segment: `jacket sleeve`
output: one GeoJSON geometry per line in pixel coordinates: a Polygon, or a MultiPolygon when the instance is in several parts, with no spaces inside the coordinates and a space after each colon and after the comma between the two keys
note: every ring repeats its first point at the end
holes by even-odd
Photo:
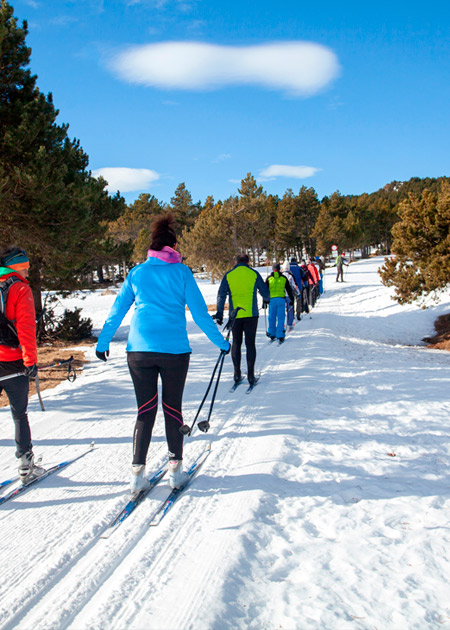
{"type": "Polygon", "coordinates": [[[109,345],[116,331],[120,325],[123,319],[135,300],[135,295],[130,282],[130,273],[125,280],[119,293],[108,315],[98,339],[97,346],[97,350],[100,352],[104,352],[109,349],[109,345]]]}
{"type": "Polygon", "coordinates": [[[286,277],[286,280],[285,289],[291,301],[294,302],[294,297],[293,292],[288,279],[286,277]]]}
{"type": "Polygon", "coordinates": [[[17,300],[15,306],[15,324],[22,352],[23,362],[26,367],[31,366],[37,363],[36,323],[35,320],[35,310],[33,297],[31,289],[28,284],[22,283],[16,283],[20,284],[17,296],[17,300]]]}
{"type": "Polygon", "coordinates": [[[268,281],[264,282],[264,281],[259,273],[257,273],[257,278],[256,285],[257,289],[265,302],[269,302],[270,300],[270,292],[268,284],[268,281]]]}
{"type": "Polygon", "coordinates": [[[228,341],[219,332],[209,313],[204,299],[191,271],[186,267],[186,302],[195,322],[210,340],[221,350],[228,350],[230,345],[228,341]]]}
{"type": "Polygon", "coordinates": [[[222,318],[223,315],[226,299],[230,292],[229,286],[227,278],[227,274],[226,273],[222,279],[218,292],[217,299],[217,312],[222,318]]]}

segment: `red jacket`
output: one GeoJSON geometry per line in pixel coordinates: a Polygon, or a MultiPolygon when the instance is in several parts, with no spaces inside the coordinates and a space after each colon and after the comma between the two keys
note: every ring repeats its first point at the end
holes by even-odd
{"type": "Polygon", "coordinates": [[[313,279],[313,283],[310,282],[310,284],[316,284],[320,281],[320,276],[316,266],[312,263],[307,265],[307,267],[313,279]]]}
{"type": "Polygon", "coordinates": [[[0,362],[14,361],[22,359],[25,366],[31,366],[37,363],[37,353],[35,311],[33,296],[28,281],[12,270],[10,273],[0,276],[0,281],[15,275],[21,282],[15,282],[10,286],[6,302],[5,315],[15,325],[18,335],[20,347],[14,348],[0,344],[0,362]]]}

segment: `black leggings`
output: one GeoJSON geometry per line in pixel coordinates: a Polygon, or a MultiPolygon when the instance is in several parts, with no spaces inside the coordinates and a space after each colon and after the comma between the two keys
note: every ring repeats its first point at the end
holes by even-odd
{"type": "Polygon", "coordinates": [[[32,449],[31,435],[27,412],[29,388],[29,378],[26,376],[21,376],[9,379],[6,379],[0,383],[0,395],[3,389],[8,397],[11,411],[15,424],[16,457],[19,457],[32,449]]]}
{"type": "Polygon", "coordinates": [[[241,371],[240,367],[241,363],[241,347],[244,333],[245,335],[247,367],[247,372],[248,378],[254,378],[254,368],[256,356],[256,350],[255,341],[258,323],[258,316],[254,317],[237,318],[234,322],[232,329],[233,340],[231,354],[234,367],[235,376],[241,376],[241,371]]]}
{"type": "Polygon", "coordinates": [[[183,452],[183,436],[179,430],[183,423],[182,410],[182,399],[186,377],[189,365],[190,353],[174,354],[151,352],[128,352],[128,364],[135,391],[138,408],[138,412],[133,437],[133,464],[145,464],[158,406],[158,374],[162,378],[162,405],[164,414],[166,435],[169,451],[169,458],[181,460],[183,452]]]}

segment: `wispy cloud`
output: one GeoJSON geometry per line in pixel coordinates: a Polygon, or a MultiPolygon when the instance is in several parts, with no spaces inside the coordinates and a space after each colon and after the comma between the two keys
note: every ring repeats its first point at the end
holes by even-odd
{"type": "Polygon", "coordinates": [[[146,6],[149,5],[158,9],[162,9],[169,5],[173,5],[177,8],[182,12],[188,12],[192,10],[192,6],[197,2],[194,0],[125,0],[126,6],[142,5],[146,6]]]}
{"type": "Polygon", "coordinates": [[[217,163],[225,161],[229,159],[231,159],[231,155],[226,153],[222,153],[218,155],[212,160],[212,163],[217,163]]]}
{"type": "Polygon", "coordinates": [[[56,26],[66,27],[78,22],[79,18],[75,16],[65,15],[60,15],[55,17],[50,20],[50,23],[56,26]]]}
{"type": "Polygon", "coordinates": [[[234,85],[256,85],[271,89],[279,89],[298,96],[310,96],[326,86],[338,76],[340,70],[336,55],[329,49],[319,44],[304,42],[285,42],[243,47],[235,46],[223,46],[194,42],[168,42],[163,43],[135,46],[131,47],[116,55],[110,62],[111,69],[121,79],[129,82],[164,89],[202,90],[234,85]]]}
{"type": "Polygon", "coordinates": [[[309,166],[302,166],[286,165],[274,164],[260,171],[260,181],[267,181],[279,177],[283,177],[299,179],[304,179],[312,176],[321,169],[309,166]]]}
{"type": "Polygon", "coordinates": [[[39,3],[35,0],[25,0],[25,4],[35,9],[39,8],[39,3]]]}
{"type": "Polygon", "coordinates": [[[148,188],[152,183],[158,180],[160,176],[156,171],[148,169],[138,169],[122,167],[106,167],[92,171],[93,177],[103,177],[108,183],[107,188],[109,192],[115,192],[118,190],[122,193],[144,190],[148,188]]]}

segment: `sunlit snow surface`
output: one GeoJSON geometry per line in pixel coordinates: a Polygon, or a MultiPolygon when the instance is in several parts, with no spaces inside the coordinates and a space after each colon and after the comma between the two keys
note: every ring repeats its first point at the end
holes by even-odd
{"type": "MultiPolygon", "coordinates": [[[[228,356],[208,435],[196,433],[185,441],[186,464],[212,439],[212,452],[198,477],[157,528],[148,528],[148,516],[167,491],[164,482],[108,540],[97,539],[127,498],[135,400],[126,364],[125,343],[131,312],[119,330],[106,366],[95,359],[94,347],[88,349],[89,362],[76,381],[43,393],[47,412],[41,412],[35,397],[29,402],[34,446],[47,465],[75,455],[94,439],[97,450],[0,508],[0,628],[44,630],[78,629],[232,630],[237,629],[417,629],[450,627],[449,547],[450,539],[450,353],[426,349],[419,339],[432,333],[435,318],[450,310],[450,293],[429,310],[395,304],[376,273],[381,258],[354,263],[346,271],[345,284],[335,284],[333,268],[325,276],[325,293],[311,315],[298,322],[282,347],[267,344],[263,311],[259,322],[257,366],[263,377],[251,396],[242,387],[230,395],[232,367],[228,356]]],[[[193,351],[184,402],[185,420],[192,420],[219,353],[187,316],[193,351]]],[[[8,407],[0,410],[0,479],[9,478],[15,469],[13,424],[8,407]]],[[[67,307],[81,306],[99,332],[114,298],[98,291],[66,300],[67,307]]],[[[151,471],[167,460],[162,417],[159,412],[148,460],[151,471]]],[[[214,303],[218,286],[199,281],[208,303],[214,303]]]]}

